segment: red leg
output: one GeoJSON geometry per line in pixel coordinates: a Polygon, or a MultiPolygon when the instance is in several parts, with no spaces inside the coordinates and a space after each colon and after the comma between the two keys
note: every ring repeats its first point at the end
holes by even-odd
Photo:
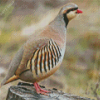
{"type": "Polygon", "coordinates": [[[41,91],[47,93],[51,92],[49,91],[48,91],[41,89],[41,88],[38,83],[36,83],[38,87],[40,90],[41,91]]]}
{"type": "Polygon", "coordinates": [[[46,93],[50,92],[42,89],[41,89],[39,85],[37,84],[39,83],[34,82],[36,83],[33,83],[37,93],[40,94],[38,93],[42,94],[47,95],[46,93]]]}
{"type": "Polygon", "coordinates": [[[39,89],[36,83],[33,83],[37,93],[39,92],[39,89]]]}

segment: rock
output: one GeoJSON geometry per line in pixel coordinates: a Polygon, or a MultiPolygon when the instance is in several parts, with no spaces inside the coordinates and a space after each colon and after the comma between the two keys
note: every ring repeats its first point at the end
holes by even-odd
{"type": "MultiPolygon", "coordinates": [[[[8,94],[6,100],[92,100],[88,98],[84,98],[82,97],[76,96],[69,94],[63,93],[63,92],[58,90],[54,88],[52,90],[48,89],[49,92],[50,90],[50,93],[48,93],[48,96],[44,95],[38,94],[35,92],[35,88],[34,88],[33,84],[25,83],[21,83],[21,82],[16,86],[11,86],[9,89],[8,94]]],[[[40,86],[40,87],[46,89],[44,90],[48,90],[43,86],[40,86]]]]}

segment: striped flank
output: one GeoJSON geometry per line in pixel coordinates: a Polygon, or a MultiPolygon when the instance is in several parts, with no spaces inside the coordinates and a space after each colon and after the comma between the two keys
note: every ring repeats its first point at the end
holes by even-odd
{"type": "Polygon", "coordinates": [[[61,54],[59,46],[51,39],[50,39],[49,43],[43,47],[39,49],[37,49],[37,50],[33,52],[33,54],[31,58],[28,62],[30,63],[27,63],[31,65],[29,65],[31,70],[35,76],[39,75],[41,73],[47,73],[52,69],[57,66],[55,65],[58,63],[61,56],[61,54]]]}

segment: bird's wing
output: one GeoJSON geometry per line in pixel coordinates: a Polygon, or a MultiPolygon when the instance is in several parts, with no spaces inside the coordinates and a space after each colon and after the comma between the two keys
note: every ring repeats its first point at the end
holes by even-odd
{"type": "Polygon", "coordinates": [[[34,70],[35,68],[37,71],[37,66],[43,66],[41,65],[44,61],[45,59],[45,62],[50,62],[48,63],[47,63],[49,67],[50,67],[56,64],[57,60],[59,60],[60,55],[61,57],[60,49],[54,40],[45,38],[39,39],[39,38],[35,40],[31,40],[26,43],[24,47],[24,51],[22,59],[20,64],[15,73],[17,75],[19,75],[26,70],[32,70],[32,59],[34,62],[35,66],[34,70]],[[43,59],[44,58],[43,62],[41,59],[43,59]]]}
{"type": "Polygon", "coordinates": [[[39,48],[40,48],[48,44],[49,40],[50,39],[45,39],[37,38],[33,37],[35,38],[33,40],[32,38],[27,41],[18,51],[15,55],[11,62],[9,66],[8,73],[7,73],[5,78],[4,79],[1,83],[1,85],[5,85],[3,84],[7,83],[7,81],[15,75],[15,76],[19,76],[19,73],[20,75],[23,71],[27,70],[27,66],[26,66],[28,61],[32,55],[34,51],[38,49],[39,48]]]}

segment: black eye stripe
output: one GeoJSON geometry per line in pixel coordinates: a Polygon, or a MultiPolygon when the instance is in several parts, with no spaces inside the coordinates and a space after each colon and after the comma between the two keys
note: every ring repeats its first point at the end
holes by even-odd
{"type": "Polygon", "coordinates": [[[68,10],[66,13],[70,13],[68,12],[76,10],[79,8],[77,7],[78,8],[73,8],[68,10]]]}

